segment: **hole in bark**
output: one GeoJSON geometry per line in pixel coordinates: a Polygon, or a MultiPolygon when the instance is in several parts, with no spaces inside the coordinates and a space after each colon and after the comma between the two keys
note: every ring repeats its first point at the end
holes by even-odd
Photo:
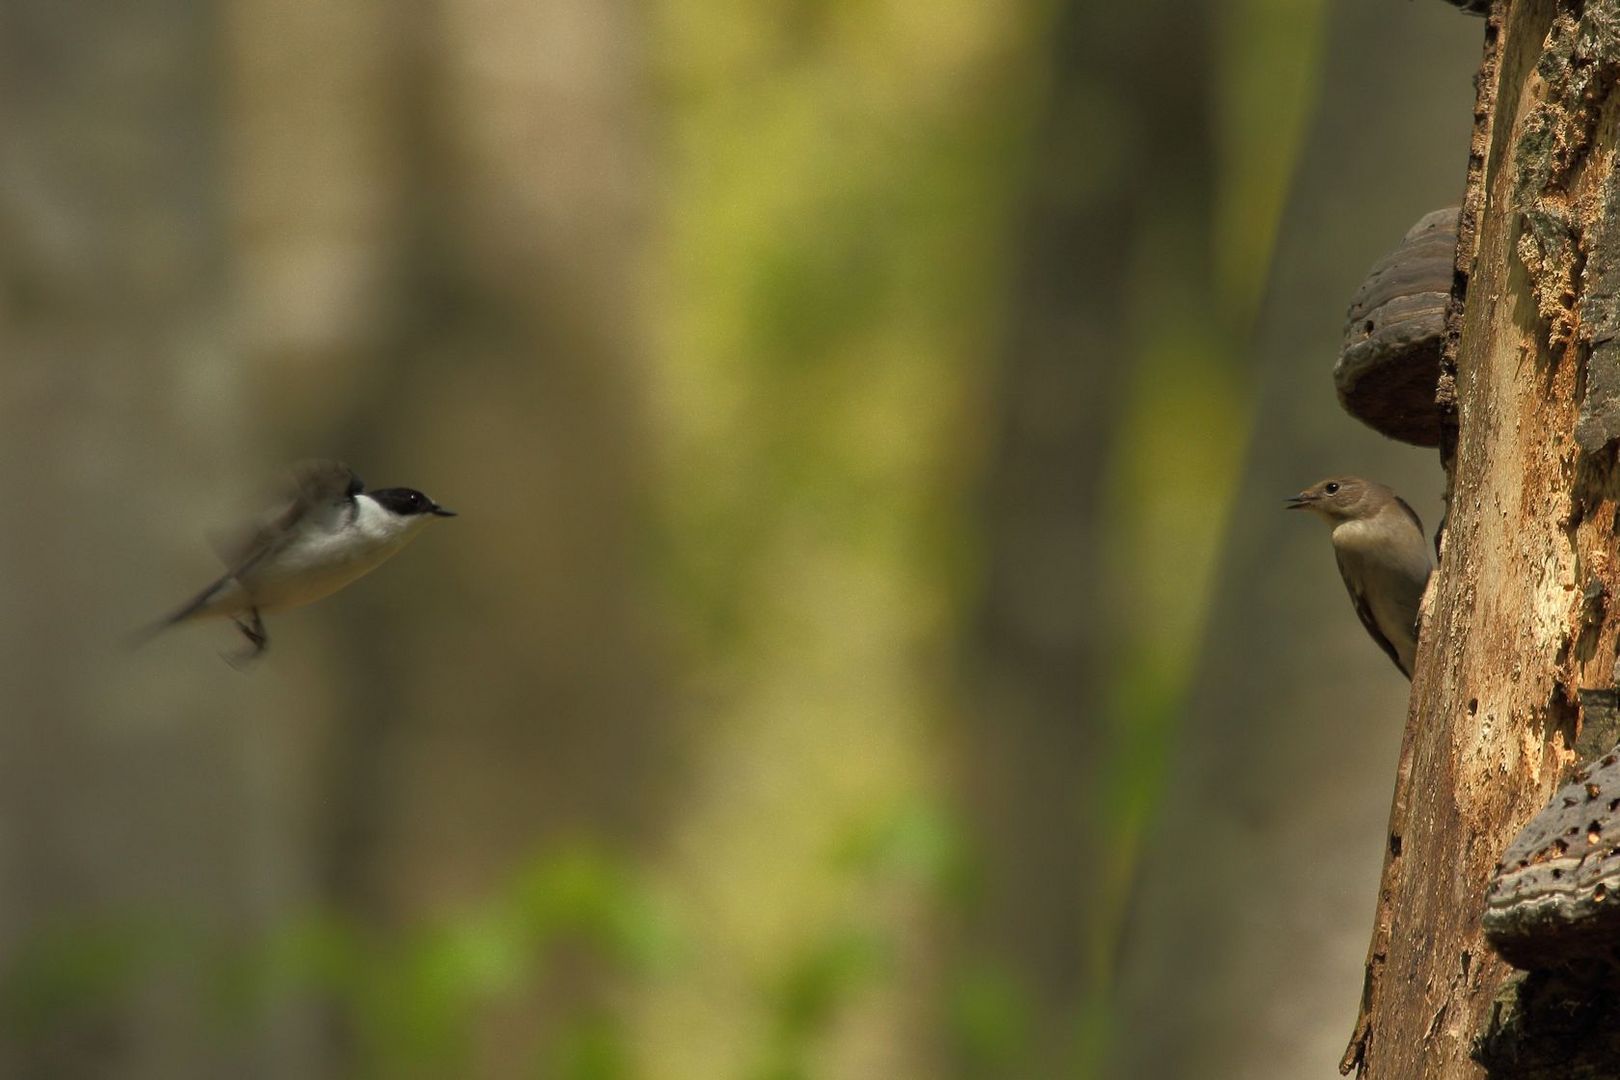
{"type": "Polygon", "coordinates": [[[1593,895],[1594,902],[1601,903],[1605,901],[1607,896],[1607,887],[1603,884],[1598,884],[1594,890],[1593,895]]]}
{"type": "Polygon", "coordinates": [[[1400,834],[1391,834],[1389,838],[1389,845],[1392,856],[1399,857],[1402,852],[1402,840],[1400,834]]]}
{"type": "Polygon", "coordinates": [[[1588,800],[1592,800],[1597,798],[1601,794],[1601,790],[1598,785],[1588,782],[1585,786],[1588,800]]]}
{"type": "Polygon", "coordinates": [[[1563,875],[1563,871],[1556,868],[1552,870],[1551,877],[1555,880],[1561,879],[1563,875]]]}
{"type": "Polygon", "coordinates": [[[1608,809],[1612,813],[1620,810],[1620,798],[1609,800],[1608,809]]]}
{"type": "Polygon", "coordinates": [[[1467,706],[1469,714],[1472,716],[1477,715],[1478,707],[1478,698],[1471,698],[1468,702],[1467,706]]]}
{"type": "Polygon", "coordinates": [[[1594,821],[1589,824],[1587,834],[1587,843],[1590,845],[1596,845],[1601,839],[1601,823],[1594,821]]]}

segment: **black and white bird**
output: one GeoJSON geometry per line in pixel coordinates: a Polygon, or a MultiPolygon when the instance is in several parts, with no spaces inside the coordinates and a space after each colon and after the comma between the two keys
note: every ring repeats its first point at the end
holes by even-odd
{"type": "Polygon", "coordinates": [[[1359,618],[1369,634],[1408,678],[1412,677],[1421,601],[1433,569],[1420,520],[1414,510],[1387,486],[1352,476],[1341,476],[1324,480],[1288,499],[1288,508],[1309,510],[1329,525],[1338,566],[1359,618]]]}
{"type": "Polygon", "coordinates": [[[286,500],[271,513],[258,520],[221,551],[229,570],[151,629],[151,634],[192,619],[229,616],[251,644],[243,660],[264,651],[268,642],[261,615],[304,605],[328,596],[371,571],[403,548],[432,518],[457,516],[418,490],[400,487],[366,491],[362,480],[346,465],[333,461],[309,461],[292,467],[286,500]]]}

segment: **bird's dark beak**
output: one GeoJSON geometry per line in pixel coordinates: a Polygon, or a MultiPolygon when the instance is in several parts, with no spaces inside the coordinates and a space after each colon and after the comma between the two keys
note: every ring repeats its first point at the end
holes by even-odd
{"type": "Polygon", "coordinates": [[[1285,501],[1285,506],[1289,509],[1296,509],[1307,508],[1315,501],[1313,497],[1306,493],[1301,493],[1291,497],[1285,501]]]}
{"type": "Polygon", "coordinates": [[[433,516],[446,517],[453,517],[458,516],[455,512],[441,506],[435,505],[430,512],[433,516]]]}

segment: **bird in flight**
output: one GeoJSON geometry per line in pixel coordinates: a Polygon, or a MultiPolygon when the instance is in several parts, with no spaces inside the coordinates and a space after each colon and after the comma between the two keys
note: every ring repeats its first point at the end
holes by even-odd
{"type": "Polygon", "coordinates": [[[146,636],[183,622],[206,617],[230,617],[249,643],[249,651],[233,659],[248,660],[263,652],[269,643],[261,615],[301,606],[329,596],[372,570],[403,548],[432,518],[457,516],[418,490],[398,486],[367,492],[362,481],[348,466],[336,461],[316,460],[293,466],[284,499],[276,509],[254,522],[221,551],[229,570],[153,627],[146,636]]]}

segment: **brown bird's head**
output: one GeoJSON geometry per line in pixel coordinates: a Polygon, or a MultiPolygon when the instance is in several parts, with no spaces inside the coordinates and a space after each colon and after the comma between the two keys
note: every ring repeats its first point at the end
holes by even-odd
{"type": "Polygon", "coordinates": [[[1323,480],[1290,498],[1286,504],[1288,508],[1309,510],[1330,524],[1370,517],[1382,510],[1394,497],[1392,492],[1383,485],[1352,476],[1338,476],[1323,480]]]}

